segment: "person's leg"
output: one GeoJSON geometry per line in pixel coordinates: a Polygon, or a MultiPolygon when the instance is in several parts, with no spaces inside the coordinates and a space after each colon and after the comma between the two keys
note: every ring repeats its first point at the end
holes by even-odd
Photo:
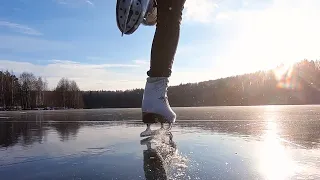
{"type": "Polygon", "coordinates": [[[180,27],[185,0],[157,0],[158,5],[157,8],[157,21],[156,30],[153,41],[151,52],[150,70],[147,73],[148,77],[144,91],[142,104],[143,122],[148,124],[147,130],[141,133],[142,136],[149,134],[149,127],[150,123],[155,123],[156,119],[163,123],[172,123],[175,121],[176,115],[170,107],[167,97],[167,91],[169,79],[168,79],[171,75],[171,71],[174,58],[178,44],[180,32],[180,27]]]}
{"type": "Polygon", "coordinates": [[[182,18],[182,12],[185,4],[185,0],[157,0],[158,5],[157,8],[157,24],[152,46],[151,53],[150,70],[146,73],[151,77],[167,77],[171,76],[171,70],[179,40],[180,32],[180,26],[182,18]]]}

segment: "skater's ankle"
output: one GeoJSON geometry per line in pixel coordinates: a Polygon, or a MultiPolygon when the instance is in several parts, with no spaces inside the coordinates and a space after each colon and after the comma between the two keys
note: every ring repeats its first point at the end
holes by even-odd
{"type": "Polygon", "coordinates": [[[172,72],[171,73],[171,69],[168,69],[160,71],[159,69],[155,69],[154,71],[154,69],[150,69],[147,73],[148,76],[151,77],[161,77],[168,78],[170,77],[172,72]]]}

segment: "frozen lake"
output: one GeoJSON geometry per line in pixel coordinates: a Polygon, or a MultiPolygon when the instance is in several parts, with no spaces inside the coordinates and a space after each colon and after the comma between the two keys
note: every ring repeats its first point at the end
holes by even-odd
{"type": "Polygon", "coordinates": [[[178,115],[178,119],[172,130],[173,138],[171,142],[167,136],[158,139],[144,140],[138,136],[145,128],[140,119],[140,109],[108,109],[86,110],[7,112],[0,112],[0,179],[31,179],[35,180],[54,179],[194,179],[233,179],[320,179],[320,106],[258,106],[256,107],[212,107],[190,108],[174,108],[178,115]]]}

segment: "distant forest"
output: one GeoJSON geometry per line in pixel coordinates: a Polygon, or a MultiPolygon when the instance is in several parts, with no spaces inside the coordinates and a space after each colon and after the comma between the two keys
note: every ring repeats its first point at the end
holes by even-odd
{"type": "Polygon", "coordinates": [[[84,107],[82,94],[76,82],[65,78],[61,78],[57,85],[55,89],[51,91],[48,90],[48,82],[41,77],[36,77],[33,73],[24,72],[18,77],[12,73],[6,71],[4,72],[0,71],[0,110],[11,110],[30,109],[41,108],[46,109],[47,107],[70,108],[80,108],[84,107]]]}
{"type": "MultiPolygon", "coordinates": [[[[290,66],[280,65],[274,69],[265,71],[259,71],[252,73],[234,76],[196,83],[181,84],[176,86],[170,86],[168,92],[169,99],[171,106],[178,107],[207,106],[237,106],[260,105],[284,105],[289,104],[293,105],[308,104],[320,104],[320,61],[304,60],[290,66]]],[[[143,89],[137,89],[122,91],[81,91],[75,81],[64,78],[61,79],[54,90],[49,91],[47,88],[47,82],[40,77],[35,77],[32,73],[24,72],[18,77],[7,71],[2,73],[0,70],[0,106],[4,109],[9,109],[12,107],[20,106],[24,109],[31,109],[41,107],[82,108],[140,108],[143,94],[143,89]]]]}

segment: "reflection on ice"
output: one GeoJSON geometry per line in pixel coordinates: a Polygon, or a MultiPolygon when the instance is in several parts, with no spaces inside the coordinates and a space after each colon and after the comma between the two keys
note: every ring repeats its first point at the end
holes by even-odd
{"type": "Polygon", "coordinates": [[[141,140],[141,145],[146,145],[147,149],[143,150],[144,171],[146,180],[152,180],[159,179],[163,180],[170,179],[187,179],[183,176],[186,176],[185,171],[187,167],[187,159],[180,154],[178,150],[177,146],[173,139],[173,134],[167,135],[163,134],[158,136],[150,137],[141,140]]]}
{"type": "Polygon", "coordinates": [[[291,159],[290,152],[291,151],[287,151],[285,147],[280,140],[277,133],[278,133],[277,124],[271,118],[270,121],[267,121],[266,133],[263,137],[263,145],[259,148],[261,151],[259,163],[260,163],[260,170],[265,178],[270,180],[279,179],[288,179],[295,174],[295,170],[296,166],[295,162],[291,159]]]}

